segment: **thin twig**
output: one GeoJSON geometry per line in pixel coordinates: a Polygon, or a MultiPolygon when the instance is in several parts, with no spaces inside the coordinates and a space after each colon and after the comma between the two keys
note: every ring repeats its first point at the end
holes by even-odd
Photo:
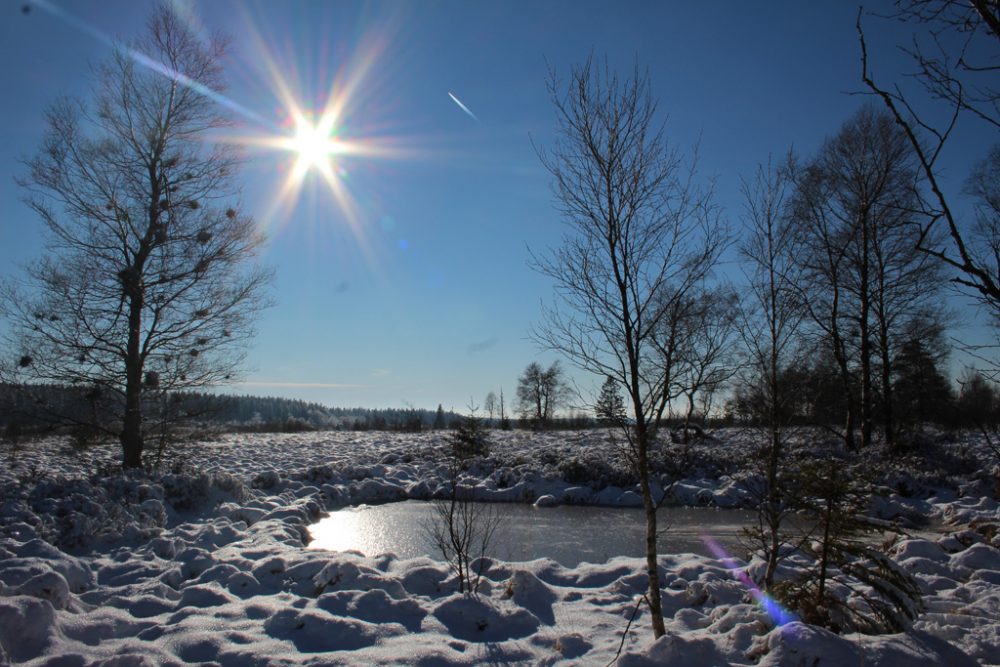
{"type": "Polygon", "coordinates": [[[647,597],[644,593],[638,600],[625,629],[623,632],[620,644],[614,658],[605,667],[610,667],[618,660],[623,649],[626,637],[643,601],[648,605],[650,604],[647,597]]]}

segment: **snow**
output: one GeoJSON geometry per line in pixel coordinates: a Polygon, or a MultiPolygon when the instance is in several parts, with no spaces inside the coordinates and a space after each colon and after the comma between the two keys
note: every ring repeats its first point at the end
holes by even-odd
{"type": "MultiPolygon", "coordinates": [[[[566,568],[548,558],[518,563],[487,560],[478,596],[462,595],[446,564],[429,557],[406,559],[306,549],[307,527],[326,512],[351,504],[440,497],[447,491],[442,434],[326,433],[285,435],[233,435],[198,443],[179,453],[186,464],[165,475],[92,475],[92,471],[113,469],[118,452],[111,446],[73,454],[57,439],[34,442],[12,456],[0,477],[0,665],[60,666],[247,665],[605,665],[622,649],[618,665],[829,665],[1000,664],[1000,510],[995,498],[960,493],[985,484],[904,470],[871,505],[874,516],[922,521],[929,516],[943,525],[939,532],[922,532],[887,547],[889,554],[921,584],[926,609],[907,634],[841,636],[797,621],[778,627],[723,562],[694,554],[665,554],[659,561],[667,635],[654,642],[641,598],[646,588],[645,561],[623,557],[566,568]]],[[[624,462],[599,433],[515,434],[496,434],[492,455],[475,463],[461,482],[475,498],[509,502],[635,506],[641,498],[624,462]]],[[[741,462],[748,456],[737,433],[724,443],[710,443],[722,456],[692,449],[696,465],[684,475],[662,474],[655,482],[671,503],[728,507],[748,505],[741,462]]],[[[760,564],[735,562],[751,572],[760,564]]]]}

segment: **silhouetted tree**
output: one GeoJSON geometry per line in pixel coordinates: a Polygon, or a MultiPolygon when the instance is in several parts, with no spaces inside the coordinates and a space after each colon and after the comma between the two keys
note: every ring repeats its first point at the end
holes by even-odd
{"type": "Polygon", "coordinates": [[[496,394],[491,390],[487,395],[484,401],[484,408],[487,413],[488,425],[493,426],[494,418],[498,410],[499,406],[499,400],[496,394]]]}
{"type": "Polygon", "coordinates": [[[620,426],[624,424],[627,418],[625,409],[624,400],[621,394],[619,385],[614,378],[608,376],[602,385],[594,408],[595,414],[602,425],[609,426],[620,426]]]}
{"type": "Polygon", "coordinates": [[[682,440],[686,445],[689,441],[692,431],[701,432],[701,426],[694,424],[696,410],[700,411],[702,423],[708,417],[715,394],[735,375],[738,369],[736,354],[737,330],[737,294],[728,287],[696,289],[691,299],[693,305],[684,324],[683,342],[678,347],[679,357],[678,371],[675,376],[680,398],[684,398],[683,421],[681,426],[682,440]]]}
{"type": "MultiPolygon", "coordinates": [[[[956,404],[956,417],[961,426],[974,429],[983,435],[986,445],[991,451],[996,462],[1000,463],[1000,393],[997,389],[995,383],[986,378],[982,373],[970,370],[960,382],[961,388],[956,404]]],[[[998,489],[1000,489],[1000,479],[998,479],[998,489]]]]}
{"type": "Polygon", "coordinates": [[[939,368],[939,362],[920,338],[909,338],[901,345],[894,364],[894,398],[899,416],[899,425],[903,436],[911,435],[923,423],[950,424],[954,418],[954,396],[950,383],[939,368]]]}
{"type": "Polygon", "coordinates": [[[553,280],[561,307],[551,307],[532,335],[541,345],[561,353],[583,370],[614,379],[626,391],[630,421],[623,432],[637,471],[646,520],[645,548],[651,620],[655,637],[665,635],[657,558],[657,501],[650,483],[650,455],[656,432],[671,396],[674,366],[666,359],[659,340],[664,316],[676,302],[684,299],[692,286],[700,285],[723,249],[725,236],[709,191],[693,185],[693,170],[685,170],[677,153],[666,144],[646,78],[637,69],[623,81],[607,67],[595,67],[591,61],[572,69],[566,87],[552,76],[549,87],[558,115],[558,139],[553,149],[539,156],[551,175],[559,209],[569,229],[560,246],[544,257],[534,257],[534,267],[553,280]]]}
{"type": "Polygon", "coordinates": [[[782,527],[794,510],[787,497],[786,445],[790,430],[801,411],[802,390],[800,369],[805,363],[801,336],[805,311],[798,288],[799,270],[795,255],[795,230],[786,217],[786,199],[789,187],[787,170],[758,166],[754,179],[743,183],[746,234],[739,248],[747,281],[747,288],[740,305],[737,325],[747,356],[741,380],[754,399],[745,407],[766,430],[763,485],[752,487],[757,505],[757,525],[749,530],[752,546],[760,551],[766,563],[763,584],[768,590],[773,586],[778,564],[786,547],[782,535],[782,527]]]}
{"type": "Polygon", "coordinates": [[[19,358],[17,380],[85,387],[94,399],[96,418],[85,425],[120,439],[125,467],[140,467],[148,428],[145,411],[163,392],[229,382],[242,363],[256,313],[264,306],[269,273],[248,265],[262,242],[253,221],[236,208],[238,156],[230,150],[210,143],[212,133],[229,123],[220,106],[201,90],[220,90],[224,41],[215,38],[205,41],[165,5],[152,13],[146,34],[127,47],[152,61],[153,67],[142,66],[123,49],[97,71],[92,105],[63,99],[46,114],[48,129],[38,156],[28,162],[29,174],[19,181],[49,233],[48,250],[41,260],[31,265],[22,284],[8,286],[2,303],[12,325],[7,353],[19,358]]]}
{"type": "Polygon", "coordinates": [[[530,423],[536,428],[542,429],[548,426],[556,411],[566,400],[569,395],[569,388],[563,377],[563,370],[557,360],[546,369],[536,362],[531,362],[519,378],[517,388],[518,410],[524,420],[530,423]]]}
{"type": "Polygon", "coordinates": [[[880,425],[890,445],[894,436],[892,368],[896,345],[904,327],[911,326],[916,316],[933,308],[932,303],[941,281],[937,265],[916,249],[922,217],[918,211],[914,152],[890,115],[866,105],[845,124],[837,135],[826,143],[812,162],[792,169],[796,187],[790,207],[801,233],[798,253],[804,269],[805,302],[819,331],[826,339],[839,366],[848,410],[844,439],[849,449],[853,444],[855,395],[862,447],[871,444],[876,425],[880,425]]]}
{"type": "Polygon", "coordinates": [[[435,416],[432,428],[436,430],[441,430],[446,428],[446,424],[445,415],[442,404],[439,404],[435,416]]]}
{"type": "Polygon", "coordinates": [[[971,371],[960,380],[961,388],[955,405],[957,418],[960,425],[969,428],[995,430],[1000,414],[1000,397],[995,387],[982,373],[971,371]]]}

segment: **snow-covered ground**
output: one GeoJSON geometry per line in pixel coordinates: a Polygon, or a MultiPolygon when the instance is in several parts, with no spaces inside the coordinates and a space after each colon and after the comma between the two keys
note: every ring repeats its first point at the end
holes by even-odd
{"type": "MultiPolygon", "coordinates": [[[[884,518],[918,519],[930,515],[946,524],[939,537],[896,540],[889,553],[920,581],[926,609],[908,633],[878,636],[838,635],[797,621],[778,627],[723,562],[686,553],[661,557],[667,635],[654,642],[643,607],[622,639],[646,584],[643,561],[625,558],[568,569],[546,559],[523,563],[490,562],[479,596],[460,595],[445,563],[428,558],[369,557],[304,549],[308,526],[324,512],[351,503],[431,498],[443,492],[447,471],[442,456],[446,435],[328,434],[226,436],[178,451],[176,471],[156,476],[112,474],[119,452],[112,445],[75,454],[57,439],[31,443],[5,457],[0,490],[0,663],[59,666],[232,665],[472,665],[477,664],[606,665],[624,643],[619,665],[833,665],[1000,664],[1000,541],[993,526],[1000,524],[991,470],[954,477],[939,460],[932,466],[902,465],[889,475],[871,510],[884,518]]],[[[497,433],[491,455],[470,468],[464,482],[481,500],[636,505],[639,498],[627,466],[600,432],[539,434],[497,433]]],[[[736,507],[749,502],[741,482],[753,453],[746,437],[731,433],[687,451],[685,468],[664,469],[659,479],[671,502],[736,507]]],[[[978,456],[972,441],[948,446],[955,458],[978,456]]]]}

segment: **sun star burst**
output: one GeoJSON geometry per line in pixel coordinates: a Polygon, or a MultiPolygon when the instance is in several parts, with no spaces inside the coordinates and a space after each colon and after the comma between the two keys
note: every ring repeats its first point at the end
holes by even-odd
{"type": "Polygon", "coordinates": [[[285,147],[296,155],[296,160],[293,170],[293,178],[300,179],[311,170],[316,168],[328,181],[334,177],[333,162],[336,155],[345,152],[345,144],[336,138],[333,115],[328,113],[321,116],[318,122],[314,123],[304,114],[296,112],[294,116],[295,131],[293,136],[286,140],[285,147]]]}
{"type": "Polygon", "coordinates": [[[411,137],[390,132],[400,124],[389,112],[396,100],[386,54],[393,41],[384,29],[363,31],[350,48],[331,57],[329,45],[319,43],[317,52],[310,53],[280,39],[281,31],[261,32],[254,17],[247,12],[243,26],[247,52],[253,55],[247,63],[248,80],[261,83],[257,101],[273,102],[272,113],[248,117],[252,125],[218,134],[217,141],[243,146],[263,159],[257,162],[262,185],[271,184],[271,196],[264,193],[256,216],[264,232],[279,234],[294,221],[315,231],[330,227],[336,238],[345,230],[353,237],[355,245],[339,243],[337,248],[353,257],[357,249],[373,269],[381,264],[375,237],[380,228],[370,223],[386,217],[372,193],[379,162],[424,157],[425,149],[416,145],[411,137]],[[326,70],[330,62],[336,62],[336,69],[326,70]]]}

